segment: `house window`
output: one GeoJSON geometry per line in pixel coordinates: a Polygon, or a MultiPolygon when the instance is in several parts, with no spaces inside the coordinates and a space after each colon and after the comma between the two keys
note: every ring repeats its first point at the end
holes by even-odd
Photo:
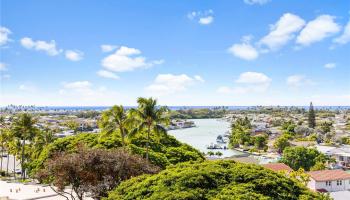
{"type": "Polygon", "coordinates": [[[342,185],[342,180],[337,180],[337,185],[342,185]]]}
{"type": "Polygon", "coordinates": [[[326,181],[326,186],[331,186],[331,181],[326,181]]]}

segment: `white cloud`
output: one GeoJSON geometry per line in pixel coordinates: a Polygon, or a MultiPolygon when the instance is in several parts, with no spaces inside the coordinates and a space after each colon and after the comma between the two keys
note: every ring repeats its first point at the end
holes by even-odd
{"type": "Polygon", "coordinates": [[[62,84],[64,88],[59,91],[60,94],[65,94],[72,93],[79,94],[85,96],[92,96],[97,92],[91,87],[93,86],[91,82],[87,81],[77,81],[73,82],[65,82],[62,84]]]}
{"type": "Polygon", "coordinates": [[[156,60],[148,62],[146,62],[146,58],[142,56],[137,56],[141,54],[141,51],[137,49],[124,46],[121,46],[116,52],[104,58],[101,63],[103,67],[111,71],[118,72],[132,71],[136,69],[143,68],[151,67],[151,66],[160,64],[164,62],[163,60],[156,60]]]}
{"type": "Polygon", "coordinates": [[[235,86],[231,88],[226,86],[223,86],[217,89],[218,94],[219,93],[226,94],[240,94],[255,93],[259,93],[266,92],[269,87],[272,80],[271,78],[270,78],[266,75],[262,73],[254,72],[243,72],[245,73],[241,73],[239,77],[235,80],[236,85],[235,86]]]}
{"type": "Polygon", "coordinates": [[[82,105],[106,105],[106,104],[110,105],[114,104],[117,99],[121,97],[118,93],[103,86],[96,86],[90,82],[85,80],[86,81],[82,81],[66,82],[62,83],[62,87],[58,92],[59,96],[60,94],[60,99],[68,99],[73,102],[66,102],[62,101],[66,104],[63,105],[69,104],[82,105]]]}
{"type": "Polygon", "coordinates": [[[1,26],[0,27],[0,46],[2,46],[6,44],[10,41],[9,36],[11,33],[11,32],[8,28],[1,26]]]}
{"type": "Polygon", "coordinates": [[[320,15],[315,19],[307,23],[303,30],[300,33],[296,40],[296,43],[305,46],[307,46],[315,42],[317,42],[322,40],[340,31],[340,26],[336,23],[334,21],[335,17],[328,15],[320,15]]]}
{"type": "Polygon", "coordinates": [[[82,89],[89,88],[92,84],[88,81],[77,81],[73,82],[63,83],[64,88],[69,89],[82,89]]]}
{"type": "Polygon", "coordinates": [[[7,65],[4,63],[0,62],[0,71],[7,71],[7,65]]]}
{"type": "Polygon", "coordinates": [[[251,5],[257,4],[262,5],[267,3],[271,1],[272,0],[244,0],[244,3],[251,5]]]}
{"type": "Polygon", "coordinates": [[[280,48],[285,45],[289,41],[295,37],[294,33],[297,32],[302,29],[302,28],[305,24],[304,20],[298,16],[290,13],[285,13],[276,23],[270,26],[270,33],[264,37],[260,40],[259,44],[265,45],[271,50],[276,50],[280,48]]]}
{"type": "Polygon", "coordinates": [[[52,40],[49,42],[39,40],[35,41],[30,38],[26,37],[24,38],[22,38],[21,41],[20,40],[22,46],[28,49],[33,49],[39,51],[43,51],[47,53],[48,55],[53,56],[57,55],[63,51],[61,49],[57,49],[56,44],[57,43],[53,40],[52,40]]]}
{"type": "Polygon", "coordinates": [[[197,75],[196,76],[195,74],[194,79],[200,82],[205,82],[205,81],[201,76],[197,75]]]}
{"type": "Polygon", "coordinates": [[[102,52],[110,52],[118,48],[119,47],[115,45],[103,44],[105,45],[101,45],[101,48],[102,52]]]}
{"type": "Polygon", "coordinates": [[[197,82],[202,82],[204,81],[201,77],[197,75],[192,78],[185,74],[178,75],[168,74],[159,74],[156,78],[152,84],[145,88],[146,90],[147,91],[156,96],[159,96],[171,94],[178,92],[186,91],[188,87],[196,83],[197,82]]]}
{"type": "Polygon", "coordinates": [[[206,16],[208,17],[203,17],[199,19],[199,23],[203,25],[207,25],[211,24],[214,20],[213,16],[206,16]]]}
{"type": "Polygon", "coordinates": [[[324,65],[325,68],[330,69],[335,68],[336,67],[336,63],[328,63],[324,65]]]}
{"type": "Polygon", "coordinates": [[[340,44],[345,44],[349,42],[350,42],[350,19],[344,29],[344,31],[342,35],[334,39],[333,42],[340,44]]]}
{"type": "Polygon", "coordinates": [[[189,13],[188,13],[187,17],[191,20],[197,21],[199,24],[203,25],[207,25],[211,24],[214,20],[213,14],[214,14],[213,10],[209,9],[210,10],[202,11],[193,11],[189,13]]]}
{"type": "Polygon", "coordinates": [[[118,77],[115,73],[105,70],[100,70],[97,72],[98,76],[106,78],[115,79],[115,80],[119,79],[119,75],[118,77]]]}
{"type": "Polygon", "coordinates": [[[292,76],[287,77],[286,81],[287,85],[293,88],[297,88],[308,85],[312,85],[315,83],[309,79],[308,79],[303,75],[290,75],[292,76]]]}
{"type": "Polygon", "coordinates": [[[65,53],[65,57],[70,60],[73,61],[78,61],[83,59],[84,53],[78,50],[66,50],[65,53]]]}
{"type": "Polygon", "coordinates": [[[251,45],[250,46],[250,41],[251,37],[245,36],[244,36],[241,44],[233,44],[228,50],[228,52],[237,57],[247,60],[253,60],[257,58],[258,58],[259,54],[257,50],[251,45]]]}
{"type": "Polygon", "coordinates": [[[270,83],[271,81],[271,79],[266,75],[262,73],[254,72],[245,72],[241,74],[240,74],[239,78],[236,81],[236,83],[240,83],[257,84],[261,84],[270,83]]]}

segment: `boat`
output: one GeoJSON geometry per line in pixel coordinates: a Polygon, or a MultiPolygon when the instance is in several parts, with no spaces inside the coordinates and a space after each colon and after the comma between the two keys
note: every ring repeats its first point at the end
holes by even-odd
{"type": "Polygon", "coordinates": [[[211,143],[208,147],[207,145],[207,149],[223,149],[223,147],[221,145],[217,144],[215,144],[211,143]]]}
{"type": "Polygon", "coordinates": [[[216,141],[218,143],[226,143],[224,140],[224,139],[222,135],[218,135],[216,141]]]}

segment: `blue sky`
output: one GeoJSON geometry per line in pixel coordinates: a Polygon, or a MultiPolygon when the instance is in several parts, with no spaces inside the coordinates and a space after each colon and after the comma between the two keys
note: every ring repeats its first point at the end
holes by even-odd
{"type": "Polygon", "coordinates": [[[118,104],[135,105],[137,96],[152,96],[157,98],[161,104],[172,105],[307,105],[311,100],[316,105],[350,105],[350,5],[348,1],[315,0],[303,1],[254,0],[220,1],[115,1],[109,0],[73,1],[67,0],[53,1],[35,0],[31,1],[1,0],[1,11],[0,47],[1,53],[1,94],[0,105],[16,104],[70,106],[80,105],[97,106],[118,104]]]}

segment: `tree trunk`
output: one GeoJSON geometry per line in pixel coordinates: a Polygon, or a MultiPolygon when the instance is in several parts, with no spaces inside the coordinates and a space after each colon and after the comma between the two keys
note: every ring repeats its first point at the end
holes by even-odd
{"type": "Polygon", "coordinates": [[[10,155],[8,149],[7,152],[7,161],[6,174],[9,175],[8,171],[9,169],[9,157],[10,155]]]}
{"type": "Polygon", "coordinates": [[[25,178],[24,165],[24,155],[25,145],[25,141],[23,138],[22,145],[21,160],[21,177],[24,181],[25,178]]]}
{"type": "Polygon", "coordinates": [[[125,134],[122,127],[120,127],[121,136],[122,142],[122,146],[125,147],[125,134]]]}
{"type": "Polygon", "coordinates": [[[14,153],[13,158],[13,173],[15,181],[16,179],[16,172],[15,171],[16,167],[15,163],[16,159],[16,155],[14,153]]]}
{"type": "Polygon", "coordinates": [[[4,148],[2,143],[1,150],[1,158],[0,171],[2,171],[3,161],[3,150],[4,148]]]}
{"type": "Polygon", "coordinates": [[[146,160],[149,161],[149,154],[148,156],[149,152],[149,147],[150,133],[150,126],[148,126],[147,138],[146,147],[146,160]]]}

